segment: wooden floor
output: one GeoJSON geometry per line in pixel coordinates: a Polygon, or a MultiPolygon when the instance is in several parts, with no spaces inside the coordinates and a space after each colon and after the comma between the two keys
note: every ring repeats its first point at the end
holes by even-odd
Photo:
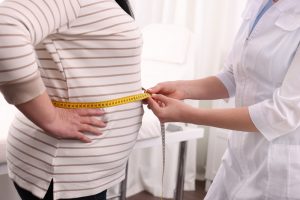
{"type": "MultiPolygon", "coordinates": [[[[205,185],[205,182],[199,181],[197,181],[196,184],[196,191],[190,192],[184,192],[184,200],[203,200],[205,195],[206,194],[204,189],[205,185]]],[[[160,198],[156,197],[154,197],[150,194],[146,192],[142,192],[127,199],[130,200],[160,200],[160,198]]],[[[166,199],[164,200],[168,200],[170,199],[166,199]]]]}

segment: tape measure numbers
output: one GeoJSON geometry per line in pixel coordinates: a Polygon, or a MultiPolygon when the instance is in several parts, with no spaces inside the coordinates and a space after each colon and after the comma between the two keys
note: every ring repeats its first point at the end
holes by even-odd
{"type": "Polygon", "coordinates": [[[139,94],[128,96],[110,100],[97,102],[72,102],[52,101],[53,105],[56,107],[68,109],[91,108],[90,109],[100,108],[104,108],[116,106],[138,101],[143,100],[151,96],[149,93],[142,93],[140,94],[139,94]]]}

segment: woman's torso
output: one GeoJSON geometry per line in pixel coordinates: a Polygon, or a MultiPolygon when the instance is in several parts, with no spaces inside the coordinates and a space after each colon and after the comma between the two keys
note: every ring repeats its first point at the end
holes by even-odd
{"type": "MultiPolygon", "coordinates": [[[[140,68],[140,57],[142,46],[141,34],[133,19],[128,15],[112,0],[79,0],[81,9],[77,19],[43,40],[36,48],[40,72],[47,89],[50,98],[54,100],[78,102],[93,102],[106,100],[139,93],[141,92],[140,68]]],[[[10,135],[8,139],[8,159],[11,177],[22,186],[32,191],[37,195],[41,196],[47,188],[53,177],[54,183],[54,193],[55,199],[62,198],[70,198],[95,194],[121,181],[124,175],[124,168],[137,136],[140,127],[143,110],[140,102],[138,102],[105,109],[106,114],[102,118],[107,122],[107,127],[103,129],[103,135],[99,136],[88,135],[94,142],[87,144],[73,140],[58,140],[47,135],[27,119],[20,112],[16,117],[10,130],[10,135]]]]}

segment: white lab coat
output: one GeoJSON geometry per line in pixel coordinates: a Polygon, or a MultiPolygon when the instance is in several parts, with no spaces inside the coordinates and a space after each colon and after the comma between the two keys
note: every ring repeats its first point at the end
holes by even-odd
{"type": "Polygon", "coordinates": [[[251,133],[234,131],[229,139],[228,148],[223,158],[221,166],[205,199],[212,200],[300,200],[300,48],[298,48],[300,40],[300,0],[281,0],[274,5],[265,13],[251,33],[251,27],[259,11],[268,0],[250,0],[243,14],[243,21],[224,71],[217,76],[225,85],[230,95],[235,97],[237,107],[249,106],[250,117],[261,133],[251,133]]]}

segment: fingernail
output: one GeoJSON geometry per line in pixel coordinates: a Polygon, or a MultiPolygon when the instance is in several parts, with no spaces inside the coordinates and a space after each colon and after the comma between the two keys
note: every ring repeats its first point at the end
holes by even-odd
{"type": "Polygon", "coordinates": [[[90,139],[86,139],[85,142],[87,143],[91,143],[93,141],[90,139]]]}

